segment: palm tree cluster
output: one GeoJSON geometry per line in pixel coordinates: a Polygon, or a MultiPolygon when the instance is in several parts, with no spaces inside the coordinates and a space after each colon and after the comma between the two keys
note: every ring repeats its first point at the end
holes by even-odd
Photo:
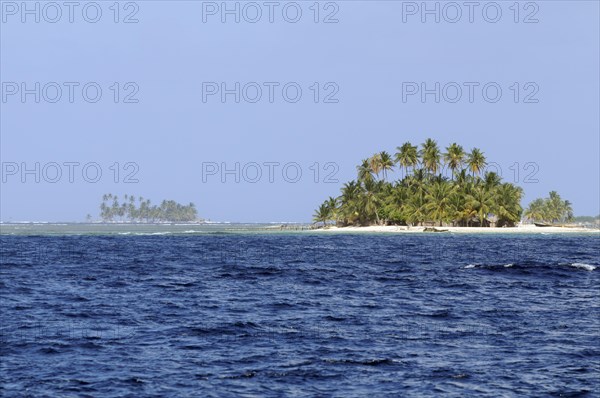
{"type": "Polygon", "coordinates": [[[573,220],[574,216],[571,203],[567,200],[563,201],[559,194],[555,191],[551,191],[548,198],[539,198],[530,203],[525,212],[525,217],[535,222],[547,222],[551,223],[562,222],[569,222],[573,220]]]}
{"type": "Polygon", "coordinates": [[[102,202],[100,206],[100,216],[104,222],[124,221],[137,222],[188,222],[197,220],[197,211],[194,204],[182,205],[172,200],[164,200],[158,205],[152,205],[150,200],[139,197],[136,204],[136,197],[133,195],[125,195],[121,204],[117,195],[105,194],[102,202]]]}
{"type": "Polygon", "coordinates": [[[398,148],[394,157],[384,151],[364,160],[357,168],[358,178],[343,185],[340,197],[327,199],[315,212],[314,221],[325,224],[334,222],[339,225],[422,225],[426,223],[459,226],[491,226],[492,219],[497,226],[510,226],[519,221],[523,210],[520,204],[523,193],[521,188],[509,183],[502,183],[500,176],[494,172],[485,172],[486,158],[481,150],[474,148],[468,153],[459,145],[453,142],[443,153],[434,139],[427,139],[420,148],[407,142],[398,148]],[[404,177],[393,182],[387,182],[387,175],[395,166],[403,173],[404,177]],[[446,166],[451,172],[451,178],[442,175],[446,166]]]}

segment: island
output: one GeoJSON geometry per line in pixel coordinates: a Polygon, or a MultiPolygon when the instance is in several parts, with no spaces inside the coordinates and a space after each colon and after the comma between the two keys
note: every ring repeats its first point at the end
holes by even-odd
{"type": "Polygon", "coordinates": [[[374,231],[398,231],[416,229],[428,232],[458,231],[468,228],[472,231],[519,227],[531,230],[536,227],[549,227],[543,230],[549,233],[553,228],[576,227],[567,223],[573,221],[573,210],[570,202],[562,199],[556,191],[550,192],[548,198],[534,200],[526,210],[521,205],[523,188],[504,181],[495,171],[486,171],[487,161],[483,152],[476,147],[467,152],[458,143],[452,143],[442,151],[434,139],[429,138],[419,147],[408,142],[398,147],[394,157],[384,150],[364,160],[357,167],[357,178],[344,184],[338,197],[329,197],[316,210],[313,218],[314,226],[323,229],[338,229],[374,231]],[[400,170],[402,177],[395,181],[388,181],[387,174],[396,167],[400,170]]]}
{"type": "Polygon", "coordinates": [[[121,203],[118,196],[109,193],[103,195],[100,207],[100,215],[102,222],[111,223],[119,222],[138,223],[187,222],[199,222],[195,204],[190,202],[188,205],[183,205],[173,200],[164,200],[158,205],[153,205],[149,199],[125,194],[121,203]]]}

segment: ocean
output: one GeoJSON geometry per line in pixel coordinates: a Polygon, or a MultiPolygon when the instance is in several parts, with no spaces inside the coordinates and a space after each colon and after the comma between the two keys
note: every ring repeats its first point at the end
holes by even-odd
{"type": "Polygon", "coordinates": [[[556,234],[475,235],[465,234],[320,234],[308,231],[280,231],[264,226],[230,225],[91,226],[26,224],[0,227],[0,395],[10,397],[44,396],[53,397],[107,396],[118,397],[331,396],[335,397],[524,396],[588,397],[600,395],[600,239],[598,235],[556,234]]]}

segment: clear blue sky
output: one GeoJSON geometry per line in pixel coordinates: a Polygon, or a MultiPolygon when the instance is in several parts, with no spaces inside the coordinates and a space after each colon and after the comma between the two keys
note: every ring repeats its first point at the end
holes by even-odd
{"type": "MultiPolygon", "coordinates": [[[[87,22],[82,16],[83,3],[73,10],[73,23],[69,23],[69,8],[62,7],[58,23],[56,10],[40,6],[40,23],[34,23],[35,15],[22,14],[21,2],[2,2],[1,38],[1,153],[3,168],[0,203],[2,220],[79,221],[88,213],[97,216],[101,195],[108,192],[196,203],[201,216],[212,220],[249,222],[310,221],[314,208],[327,196],[337,194],[343,182],[353,179],[359,160],[384,149],[390,152],[407,140],[417,144],[432,136],[443,146],[455,141],[468,148],[481,147],[489,161],[501,166],[504,180],[515,182],[514,165],[521,169],[516,182],[526,190],[524,204],[555,189],[574,204],[576,214],[596,215],[600,212],[599,39],[599,3],[595,1],[540,1],[525,9],[522,1],[517,24],[512,1],[498,1],[503,15],[493,24],[496,9],[487,7],[484,19],[483,2],[473,10],[473,22],[469,22],[469,8],[461,7],[462,17],[456,24],[446,21],[456,17],[456,9],[441,8],[440,24],[407,2],[379,1],[340,1],[326,8],[323,1],[316,24],[312,1],[298,2],[303,14],[297,23],[287,22],[282,16],[283,2],[274,8],[273,23],[269,23],[269,8],[260,1],[262,17],[256,24],[244,20],[254,18],[257,12],[240,1],[240,24],[229,14],[224,24],[212,4],[192,1],[143,1],[120,11],[117,24],[111,1],[99,3],[103,13],[98,23],[87,22]],[[235,101],[231,93],[223,104],[218,94],[203,98],[203,82],[225,82],[232,89],[235,82],[279,83],[271,104],[267,85],[259,102],[235,101]],[[423,104],[418,94],[402,98],[405,82],[426,83],[428,88],[454,81],[463,87],[462,98],[454,104],[447,100],[456,96],[455,85],[447,85],[438,104],[430,93],[423,104]],[[203,161],[231,167],[240,162],[240,183],[235,183],[235,175],[203,175],[203,161]],[[95,161],[104,173],[97,184],[83,180],[82,165],[95,161]],[[94,81],[102,88],[102,98],[96,103],[85,102],[81,86],[94,81]],[[287,103],[280,92],[287,82],[296,82],[303,90],[297,103],[287,103]],[[480,90],[489,81],[499,84],[503,94],[496,103],[487,102],[480,90]],[[124,183],[126,162],[136,162],[138,183],[124,183]],[[27,94],[23,103],[19,92],[24,81],[28,90],[40,82],[40,103],[35,103],[34,94],[27,94]],[[21,163],[32,169],[40,162],[40,183],[31,174],[22,182],[21,163]],[[326,162],[338,165],[333,184],[322,181],[335,168],[323,169],[326,162]],[[64,162],[79,162],[71,183],[64,162]],[[261,165],[263,176],[257,183],[247,182],[256,176],[252,161],[261,165]],[[137,103],[123,103],[124,97],[138,86],[137,103]],[[471,104],[465,82],[478,83],[471,104]],[[62,85],[62,98],[51,104],[57,88],[48,81],[62,85]],[[117,161],[122,169],[116,184],[111,166],[117,161]],[[62,174],[56,183],[52,161],[61,165],[62,174]],[[336,103],[324,103],[325,97],[337,88],[336,103]],[[292,184],[297,165],[303,170],[301,180],[292,184]],[[71,104],[67,82],[77,83],[71,104]],[[270,183],[268,162],[278,162],[270,183]],[[317,184],[314,180],[314,162],[322,169],[317,184]],[[319,103],[314,101],[314,83],[319,82],[319,103]],[[131,13],[138,23],[121,23],[131,13]],[[339,23],[322,23],[330,13],[339,23]],[[115,86],[119,82],[119,103],[114,103],[115,86]],[[288,164],[287,182],[282,175],[283,164],[288,164]],[[516,81],[519,87],[518,104],[514,100],[516,81]]],[[[288,5],[286,19],[294,19],[296,8],[288,5]]],[[[86,19],[95,19],[95,8],[87,7],[86,19]]],[[[247,98],[255,97],[255,87],[247,86],[247,98]]],[[[94,177],[94,168],[88,168],[88,180],[94,177]]],[[[488,99],[496,95],[491,87],[488,99]]],[[[91,86],[88,99],[95,95],[91,86]]]]}

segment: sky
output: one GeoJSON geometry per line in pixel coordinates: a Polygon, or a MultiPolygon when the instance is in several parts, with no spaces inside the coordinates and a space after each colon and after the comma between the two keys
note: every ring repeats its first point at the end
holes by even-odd
{"type": "Polygon", "coordinates": [[[245,222],[307,222],[324,198],[337,195],[343,183],[355,178],[357,163],[382,149],[392,153],[406,140],[418,145],[431,136],[444,148],[452,142],[483,149],[491,170],[525,189],[524,205],[555,190],[572,202],[576,216],[600,214],[599,3],[595,1],[484,2],[413,2],[391,1],[204,2],[192,1],[81,2],[1,2],[0,49],[0,154],[2,165],[0,216],[1,221],[83,221],[88,213],[97,218],[103,193],[142,195],[155,203],[167,199],[196,204],[200,216],[214,221],[245,222]]]}

